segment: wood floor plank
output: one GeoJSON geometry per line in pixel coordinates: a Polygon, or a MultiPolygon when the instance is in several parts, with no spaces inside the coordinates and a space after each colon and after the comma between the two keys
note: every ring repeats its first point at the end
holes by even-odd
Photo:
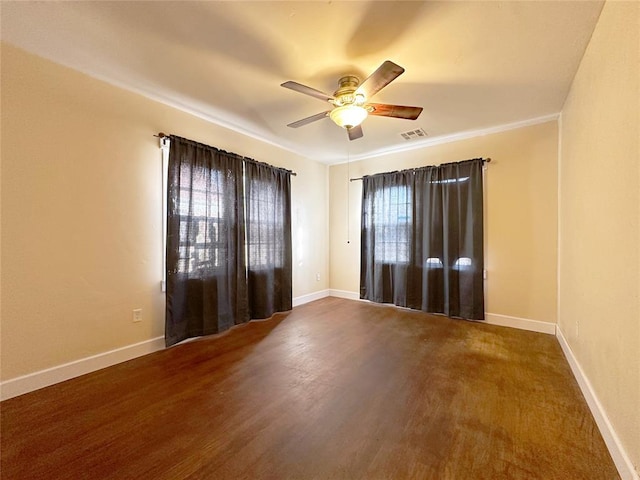
{"type": "Polygon", "coordinates": [[[240,326],[220,336],[204,338],[155,353],[1,403],[1,476],[8,479],[329,479],[618,479],[618,473],[554,336],[446,318],[387,306],[327,297],[271,319],[240,326]]]}

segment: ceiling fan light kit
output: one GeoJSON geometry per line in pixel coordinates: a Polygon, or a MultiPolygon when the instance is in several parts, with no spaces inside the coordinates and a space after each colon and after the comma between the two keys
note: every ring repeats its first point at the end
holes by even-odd
{"type": "Polygon", "coordinates": [[[359,125],[365,120],[368,115],[368,113],[366,109],[360,106],[354,105],[347,105],[343,106],[337,107],[330,111],[329,116],[337,125],[343,128],[349,129],[359,125]]]}
{"type": "Polygon", "coordinates": [[[329,116],[336,125],[346,129],[350,140],[354,140],[363,136],[362,130],[360,126],[369,114],[380,116],[413,120],[417,119],[423,108],[394,105],[367,103],[370,98],[404,72],[403,68],[387,59],[377,70],[361,83],[357,77],[350,75],[341,77],[338,82],[339,87],[332,96],[310,87],[291,81],[284,82],[281,86],[328,102],[334,106],[332,110],[318,114],[299,120],[288,125],[289,127],[296,128],[329,116]]]}

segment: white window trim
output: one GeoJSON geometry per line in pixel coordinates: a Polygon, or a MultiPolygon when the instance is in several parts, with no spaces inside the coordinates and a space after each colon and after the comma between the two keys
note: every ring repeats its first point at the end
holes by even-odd
{"type": "Polygon", "coordinates": [[[161,254],[162,262],[162,269],[161,292],[166,292],[166,255],[167,233],[167,211],[168,207],[167,202],[168,174],[169,151],[170,147],[170,140],[166,137],[159,138],[162,157],[162,232],[162,250],[161,254]]]}

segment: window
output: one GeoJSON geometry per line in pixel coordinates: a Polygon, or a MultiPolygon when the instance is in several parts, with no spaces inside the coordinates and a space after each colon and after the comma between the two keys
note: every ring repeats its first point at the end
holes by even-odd
{"type": "MultiPolygon", "coordinates": [[[[225,243],[221,241],[220,230],[224,229],[222,221],[225,217],[226,202],[224,197],[219,191],[211,190],[207,191],[205,185],[198,186],[196,181],[191,189],[187,183],[184,176],[181,180],[181,194],[179,198],[190,200],[181,202],[178,206],[180,218],[180,233],[178,273],[192,273],[198,270],[211,270],[222,266],[226,252],[225,243]]],[[[217,177],[222,173],[219,171],[215,171],[210,174],[214,177],[212,183],[219,184],[217,177]]]]}
{"type": "Polygon", "coordinates": [[[468,257],[461,257],[456,260],[454,264],[453,269],[456,270],[466,271],[471,269],[473,264],[472,259],[468,257]]]}
{"type": "MultiPolygon", "coordinates": [[[[227,253],[225,246],[226,231],[224,221],[229,201],[220,191],[210,186],[222,184],[221,176],[225,172],[213,171],[210,178],[199,182],[186,175],[181,177],[178,209],[180,220],[180,232],[178,273],[193,273],[199,270],[207,271],[224,266],[227,253]]],[[[274,233],[284,231],[285,211],[283,202],[277,200],[277,193],[271,183],[257,179],[245,179],[247,196],[246,231],[246,246],[247,266],[251,269],[271,267],[283,267],[285,263],[285,245],[283,239],[274,233]]],[[[166,248],[166,195],[164,195],[163,215],[164,231],[163,248],[166,248]]],[[[166,167],[164,182],[166,186],[166,167]]],[[[165,283],[163,278],[163,292],[165,283]]]]}
{"type": "Polygon", "coordinates": [[[374,205],[378,206],[373,211],[373,224],[377,234],[375,248],[375,258],[385,263],[408,263],[410,258],[410,241],[412,218],[412,210],[411,191],[410,187],[402,185],[385,187],[376,191],[374,197],[374,205]]]}
{"type": "Polygon", "coordinates": [[[283,232],[285,219],[284,204],[278,201],[278,194],[272,182],[266,182],[258,178],[249,179],[245,177],[247,196],[247,258],[248,268],[252,270],[269,267],[284,267],[284,257],[285,247],[283,238],[277,232],[283,232]]]}
{"type": "Polygon", "coordinates": [[[234,213],[228,210],[233,207],[233,201],[224,194],[229,191],[229,185],[225,178],[225,170],[209,170],[205,174],[187,165],[180,174],[176,208],[179,220],[179,232],[177,273],[184,274],[200,274],[200,276],[210,275],[225,265],[227,255],[228,235],[230,227],[230,219],[235,217],[234,213]]]}
{"type": "Polygon", "coordinates": [[[428,257],[425,262],[425,266],[428,268],[443,268],[443,264],[441,259],[436,257],[428,257]]]}

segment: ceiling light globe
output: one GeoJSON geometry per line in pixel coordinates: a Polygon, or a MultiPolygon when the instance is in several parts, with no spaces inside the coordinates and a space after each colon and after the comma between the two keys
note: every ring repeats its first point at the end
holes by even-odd
{"type": "Polygon", "coordinates": [[[368,113],[366,109],[360,106],[352,105],[346,105],[344,106],[336,107],[329,113],[330,119],[339,126],[348,129],[360,125],[368,115],[368,113]]]}

